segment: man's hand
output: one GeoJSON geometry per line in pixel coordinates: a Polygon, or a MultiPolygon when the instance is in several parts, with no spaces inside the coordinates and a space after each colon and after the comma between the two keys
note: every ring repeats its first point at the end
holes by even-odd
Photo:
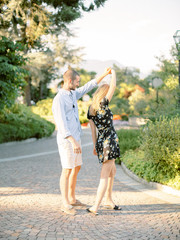
{"type": "Polygon", "coordinates": [[[72,144],[73,144],[74,153],[77,154],[81,153],[82,151],[79,143],[75,140],[72,144]]]}
{"type": "Polygon", "coordinates": [[[74,153],[77,154],[82,153],[81,147],[79,143],[71,136],[68,136],[67,138],[72,144],[74,153]]]}

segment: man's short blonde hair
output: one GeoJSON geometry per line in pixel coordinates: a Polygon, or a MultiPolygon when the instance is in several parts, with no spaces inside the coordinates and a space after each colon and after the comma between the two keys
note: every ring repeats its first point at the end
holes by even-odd
{"type": "Polygon", "coordinates": [[[80,75],[76,72],[76,71],[72,69],[69,69],[64,73],[63,78],[65,82],[70,79],[73,81],[77,78],[75,77],[80,75]]]}

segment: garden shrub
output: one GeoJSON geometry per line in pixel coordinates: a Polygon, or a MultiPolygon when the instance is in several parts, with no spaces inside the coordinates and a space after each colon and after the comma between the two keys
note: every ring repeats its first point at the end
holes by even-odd
{"type": "Polygon", "coordinates": [[[178,190],[180,190],[180,175],[177,173],[173,175],[169,172],[168,174],[165,172],[163,167],[159,165],[154,163],[151,159],[147,159],[147,158],[144,152],[140,150],[136,151],[129,150],[122,156],[122,160],[126,167],[136,174],[139,177],[144,179],[149,182],[155,182],[167,185],[168,186],[172,187],[178,190]]]}
{"type": "MultiPolygon", "coordinates": [[[[44,118],[47,119],[47,117],[52,116],[53,116],[52,109],[52,107],[53,99],[49,98],[47,99],[41,100],[36,103],[36,105],[31,107],[32,112],[39,115],[44,118]]],[[[91,102],[92,101],[84,102],[80,100],[78,101],[78,105],[79,115],[80,123],[83,123],[88,122],[87,115],[88,108],[91,102]]]]}
{"type": "Polygon", "coordinates": [[[109,106],[113,114],[116,114],[121,115],[125,113],[128,114],[130,113],[128,99],[121,98],[114,96],[111,101],[110,104],[110,106],[109,106]]]}
{"type": "MultiPolygon", "coordinates": [[[[121,156],[127,151],[131,149],[133,150],[137,149],[140,145],[139,138],[140,134],[140,130],[138,129],[121,129],[116,131],[119,139],[120,150],[121,156]]],[[[120,163],[120,159],[119,159],[116,161],[120,163]]]]}
{"type": "Polygon", "coordinates": [[[150,121],[154,122],[160,119],[161,117],[162,119],[162,116],[166,117],[167,119],[171,119],[173,117],[180,117],[180,109],[175,107],[175,105],[169,104],[169,108],[171,109],[164,109],[160,107],[159,107],[156,112],[152,112],[146,115],[145,117],[149,119],[150,121]]]}
{"type": "Polygon", "coordinates": [[[170,186],[180,190],[180,118],[176,117],[169,119],[166,117],[162,117],[154,122],[149,122],[141,131],[141,137],[139,138],[141,143],[139,149],[134,151],[126,151],[121,160],[123,161],[128,168],[140,177],[141,177],[148,181],[156,182],[170,186]]]}
{"type": "Polygon", "coordinates": [[[31,112],[29,108],[23,105],[17,104],[13,106],[9,109],[4,109],[4,110],[0,112],[0,143],[11,141],[23,140],[26,139],[34,137],[36,138],[40,138],[50,136],[53,132],[56,126],[52,123],[31,112]]]}
{"type": "Polygon", "coordinates": [[[48,99],[44,99],[37,102],[36,105],[31,107],[32,112],[41,116],[41,117],[46,116],[51,116],[53,115],[52,110],[52,105],[53,99],[51,98],[46,98],[48,99]]]}
{"type": "Polygon", "coordinates": [[[160,166],[163,166],[165,172],[166,171],[170,171],[175,171],[180,170],[180,118],[177,117],[169,119],[167,117],[163,117],[158,120],[157,119],[154,123],[150,122],[149,123],[144,129],[142,133],[142,143],[140,148],[144,151],[147,158],[147,159],[151,159],[154,163],[160,166]]]}
{"type": "Polygon", "coordinates": [[[89,120],[87,119],[87,115],[88,109],[91,103],[91,100],[87,102],[86,102],[79,100],[78,103],[79,118],[81,124],[84,123],[88,122],[89,120]]]}

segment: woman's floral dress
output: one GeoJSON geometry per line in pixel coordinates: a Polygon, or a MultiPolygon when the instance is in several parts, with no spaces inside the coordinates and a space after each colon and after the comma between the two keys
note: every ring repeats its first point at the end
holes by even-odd
{"type": "Polygon", "coordinates": [[[88,119],[92,119],[98,130],[98,135],[96,143],[96,151],[98,155],[99,162],[102,163],[108,160],[117,159],[115,158],[120,157],[120,151],[118,138],[115,130],[113,124],[113,115],[108,106],[109,102],[109,100],[105,97],[102,101],[96,115],[94,116],[90,115],[89,110],[88,111],[87,117],[88,119]]]}

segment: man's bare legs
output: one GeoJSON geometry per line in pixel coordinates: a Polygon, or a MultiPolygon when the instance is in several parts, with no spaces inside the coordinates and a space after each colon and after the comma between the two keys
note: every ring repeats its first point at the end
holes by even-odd
{"type": "Polygon", "coordinates": [[[69,178],[72,171],[72,169],[62,169],[62,171],[60,179],[60,187],[62,198],[62,202],[65,207],[69,207],[67,206],[71,204],[70,203],[68,197],[69,182],[69,178]]]}
{"type": "Polygon", "coordinates": [[[103,163],[103,165],[101,171],[101,175],[99,184],[96,197],[95,204],[89,209],[92,211],[97,212],[99,206],[102,200],[107,189],[108,183],[108,179],[112,170],[112,169],[114,165],[114,160],[108,160],[107,162],[103,163]]]}
{"type": "Polygon", "coordinates": [[[78,166],[74,168],[74,170],[73,168],[69,177],[69,184],[68,193],[68,197],[70,204],[75,204],[76,200],[75,193],[76,184],[77,180],[77,176],[81,168],[81,166],[78,166]]]}

